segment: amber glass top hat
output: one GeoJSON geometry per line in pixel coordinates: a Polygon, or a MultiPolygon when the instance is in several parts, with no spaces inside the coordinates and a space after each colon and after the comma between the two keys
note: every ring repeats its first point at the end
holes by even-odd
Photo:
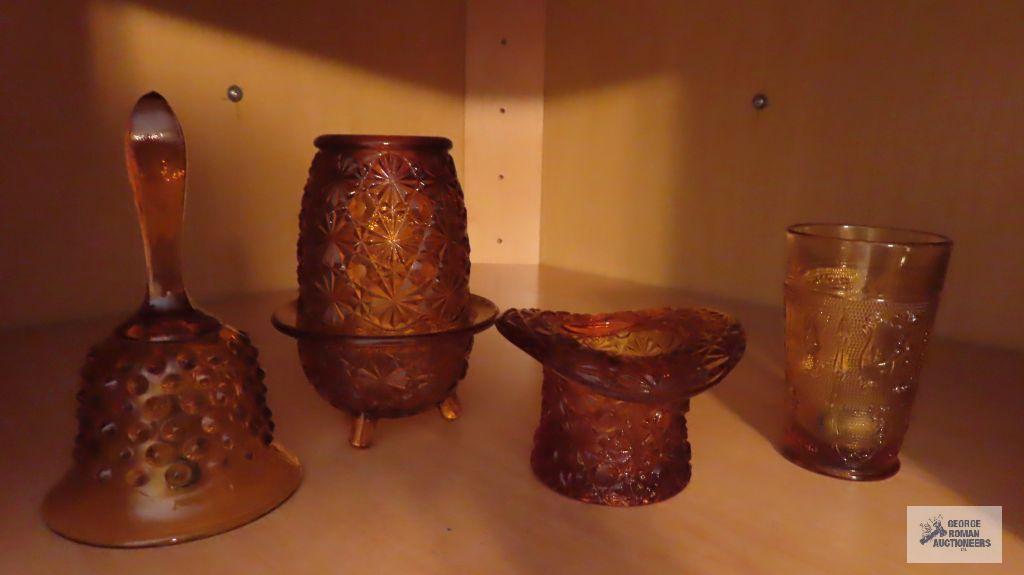
{"type": "Polygon", "coordinates": [[[617,506],[643,505],[667,499],[684,489],[691,477],[690,448],[685,417],[692,396],[720,382],[739,361],[745,348],[745,336],[739,323],[721,313],[701,308],[671,309],[667,308],[599,314],[579,314],[531,309],[510,309],[496,321],[501,334],[544,365],[540,423],[534,436],[531,466],[537,478],[555,491],[583,502],[617,506]]]}
{"type": "Polygon", "coordinates": [[[149,290],[140,310],[90,352],[82,371],[78,399],[78,430],[71,469],[47,495],[42,511],[48,527],[72,540],[98,545],[124,547],[169,544],[211,535],[245,524],[273,509],[295,491],[301,480],[300,463],[274,441],[272,415],[265,402],[264,374],[257,363],[257,351],[246,335],[191,306],[181,276],[180,235],[184,205],[186,169],[184,135],[165,99],[152,92],[141,98],[133,111],[126,139],[127,162],[145,247],[149,290]]]}
{"type": "Polygon", "coordinates": [[[597,314],[580,314],[532,309],[509,309],[498,319],[497,326],[502,335],[544,365],[564,376],[582,383],[603,395],[626,401],[649,403],[684,400],[716,384],[737,364],[745,349],[745,335],[739,323],[722,313],[704,308],[665,308],[597,314]]]}
{"type": "Polygon", "coordinates": [[[470,306],[469,281],[470,266],[466,216],[463,195],[450,154],[451,141],[436,137],[325,135],[315,139],[318,150],[311,167],[302,202],[298,247],[299,321],[305,329],[343,334],[382,335],[419,334],[456,329],[467,321],[470,306]]]}

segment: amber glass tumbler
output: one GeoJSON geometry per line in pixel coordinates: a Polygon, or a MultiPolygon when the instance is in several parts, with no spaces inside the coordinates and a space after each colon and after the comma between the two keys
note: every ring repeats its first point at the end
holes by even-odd
{"type": "Polygon", "coordinates": [[[899,468],[898,453],[909,424],[910,409],[916,392],[924,354],[932,328],[953,242],[938,234],[908,230],[833,224],[798,224],[787,229],[787,268],[785,281],[787,417],[782,453],[796,464],[824,474],[855,480],[879,479],[893,475],[899,468]]]}

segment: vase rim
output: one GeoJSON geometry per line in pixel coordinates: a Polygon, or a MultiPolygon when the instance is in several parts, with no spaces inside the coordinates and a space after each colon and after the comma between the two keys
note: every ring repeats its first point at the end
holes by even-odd
{"type": "Polygon", "coordinates": [[[787,228],[787,232],[793,235],[822,239],[892,246],[924,246],[947,247],[952,245],[952,240],[948,237],[938,233],[912,229],[892,227],[834,223],[824,223],[812,222],[792,225],[787,228]]]}
{"type": "Polygon", "coordinates": [[[412,148],[440,148],[446,150],[453,148],[451,140],[445,137],[433,136],[385,135],[333,134],[324,134],[317,137],[313,142],[316,147],[322,149],[349,148],[407,149],[412,148]]]}

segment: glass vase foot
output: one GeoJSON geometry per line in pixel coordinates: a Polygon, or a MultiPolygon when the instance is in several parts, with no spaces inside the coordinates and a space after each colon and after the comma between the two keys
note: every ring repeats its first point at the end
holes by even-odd
{"type": "Polygon", "coordinates": [[[462,413],[462,406],[454,390],[450,395],[443,400],[438,406],[438,410],[443,418],[448,421],[453,421],[459,418],[462,413]]]}
{"type": "Polygon", "coordinates": [[[373,433],[376,423],[376,419],[369,416],[366,414],[362,413],[356,415],[353,419],[350,443],[353,447],[360,448],[366,448],[370,446],[372,442],[373,433]]]}

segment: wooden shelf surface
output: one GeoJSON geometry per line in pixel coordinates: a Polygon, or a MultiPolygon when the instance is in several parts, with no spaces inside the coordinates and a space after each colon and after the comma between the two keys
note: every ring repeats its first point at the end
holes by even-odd
{"type": "Polygon", "coordinates": [[[464,412],[460,420],[448,424],[434,410],[407,419],[381,421],[371,450],[348,447],[348,417],[323,402],[303,376],[294,341],[271,328],[269,314],[291,294],[283,292],[246,296],[203,306],[227,323],[250,332],[261,353],[279,440],[303,461],[306,477],[298,492],[279,509],[249,525],[215,537],[171,547],[127,551],[95,548],[69,542],[47,531],[38,512],[44,493],[70,463],[77,370],[89,345],[107,336],[117,318],[0,333],[0,443],[4,450],[0,472],[0,573],[170,573],[417,573],[724,573],[1021,573],[1024,554],[1024,354],[940,340],[932,343],[898,476],[876,483],[854,483],[821,476],[794,466],[775,452],[783,395],[782,307],[750,305],[537,266],[475,265],[472,288],[501,306],[598,311],[696,303],[710,305],[736,315],[747,329],[749,341],[746,357],[719,387],[693,400],[688,418],[693,454],[693,482],[677,497],[650,507],[623,509],[580,504],[546,489],[530,472],[528,458],[539,413],[540,366],[490,329],[476,337],[467,378],[459,386],[464,412]],[[909,565],[905,564],[906,505],[1003,505],[1004,565],[909,565]]]}

